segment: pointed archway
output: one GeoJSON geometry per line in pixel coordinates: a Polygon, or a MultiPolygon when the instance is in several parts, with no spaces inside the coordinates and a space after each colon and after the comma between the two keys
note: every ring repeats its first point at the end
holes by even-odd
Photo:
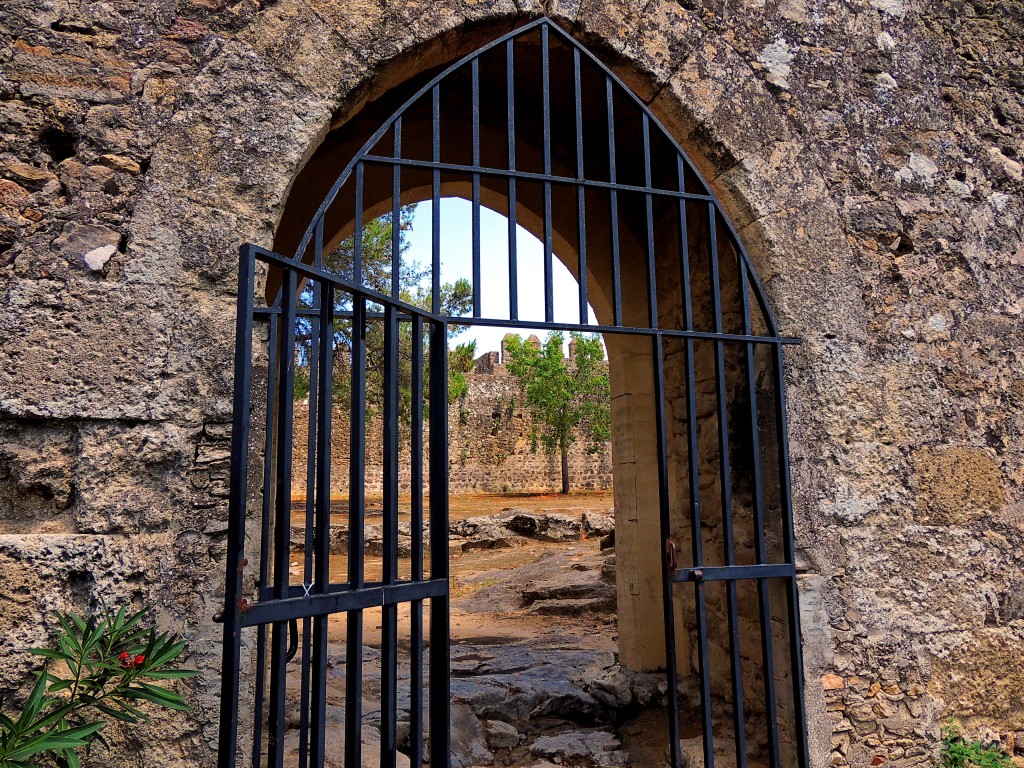
{"type": "MultiPolygon", "coordinates": [[[[263,681],[257,682],[252,759],[281,766],[284,693],[288,676],[290,620],[302,641],[303,759],[322,766],[326,615],[348,614],[348,745],[359,741],[358,666],[361,643],[359,612],[367,605],[432,605],[430,728],[435,763],[446,741],[446,553],[432,547],[430,574],[402,581],[387,565],[380,583],[369,584],[352,562],[359,562],[359,453],[366,437],[360,402],[352,399],[350,565],[347,581],[333,581],[321,549],[329,519],[329,441],[335,323],[361,327],[371,319],[385,324],[385,422],[397,424],[398,330],[411,322],[415,339],[429,335],[431,393],[443,392],[444,329],[449,323],[538,327],[518,317],[516,295],[510,296],[508,317],[484,316],[479,289],[483,269],[517,269],[514,246],[505,265],[489,264],[478,226],[480,206],[493,207],[544,243],[544,268],[536,283],[545,294],[545,327],[604,333],[612,375],[621,660],[635,669],[665,669],[669,677],[669,740],[673,763],[679,764],[679,727],[690,680],[708,765],[724,732],[739,765],[762,759],[771,765],[807,763],[783,385],[783,344],[754,269],[717,199],[657,117],[596,58],[552,22],[540,18],[450,66],[380,100],[328,138],[295,183],[275,244],[276,253],[250,248],[242,256],[231,555],[228,565],[222,765],[235,760],[240,628],[254,626],[260,636],[256,673],[270,680],[265,713],[263,681]],[[418,307],[401,300],[396,260],[388,290],[366,284],[357,257],[344,275],[324,270],[324,256],[350,235],[358,245],[365,222],[412,202],[430,200],[436,213],[442,196],[464,196],[474,207],[472,316],[446,317],[440,305],[440,219],[434,218],[431,306],[418,307]],[[317,446],[310,464],[309,574],[300,587],[288,583],[289,430],[295,323],[305,316],[319,338],[310,433],[317,446]],[[258,526],[261,581],[255,605],[244,604],[238,574],[245,537],[248,405],[253,322],[265,323],[269,376],[264,513],[258,526]],[[551,265],[559,257],[579,283],[579,322],[554,323],[551,265]],[[264,308],[251,306],[256,261],[268,264],[264,308]],[[312,290],[310,307],[299,306],[299,290],[312,290]],[[588,323],[587,304],[597,313],[597,324],[588,323]]],[[[412,457],[429,483],[433,541],[445,540],[442,400],[433,399],[429,452],[412,457]]],[[[382,759],[393,765],[396,665],[385,640],[388,700],[384,704],[382,759]]],[[[397,464],[396,427],[385,431],[385,483],[397,464]]],[[[355,341],[351,391],[364,387],[355,341]]],[[[426,397],[421,362],[414,360],[420,405],[426,397]]],[[[384,501],[398,513],[395,492],[384,501]]]]}

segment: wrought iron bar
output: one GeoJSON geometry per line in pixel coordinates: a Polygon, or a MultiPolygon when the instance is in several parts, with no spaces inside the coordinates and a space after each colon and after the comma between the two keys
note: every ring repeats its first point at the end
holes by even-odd
{"type": "MultiPolygon", "coordinates": [[[[366,327],[366,299],[358,295],[353,297],[353,313],[351,339],[350,475],[349,484],[349,549],[348,582],[352,590],[360,590],[364,584],[363,542],[364,538],[363,516],[365,511],[366,353],[365,337],[366,327]]],[[[345,768],[361,768],[362,680],[363,615],[361,608],[353,608],[347,615],[345,739],[345,768]]]]}
{"type": "Polygon", "coordinates": [[[516,155],[515,108],[514,39],[509,39],[506,44],[506,73],[508,145],[508,251],[510,320],[518,320],[518,255],[517,214],[516,155]]]}
{"type": "MultiPolygon", "coordinates": [[[[655,250],[653,203],[651,192],[647,191],[644,196],[646,221],[647,271],[648,318],[650,327],[655,328],[659,327],[657,287],[656,281],[657,269],[655,250]]],[[[645,186],[650,190],[652,183],[652,174],[650,150],[650,129],[648,116],[644,113],[642,117],[642,139],[643,145],[645,186]]]]}
{"type": "MultiPolygon", "coordinates": [[[[414,583],[423,581],[424,515],[423,431],[424,409],[424,357],[423,353],[424,331],[422,318],[415,316],[412,320],[412,374],[411,395],[412,405],[411,428],[411,498],[410,502],[411,550],[410,579],[414,583]]],[[[424,758],[423,751],[423,601],[418,599],[410,602],[410,752],[409,756],[411,768],[422,768],[424,758]]]]}
{"type": "MultiPolygon", "coordinates": [[[[543,267],[545,323],[553,322],[554,303],[553,288],[553,255],[552,190],[550,180],[545,180],[543,184],[543,267]]],[[[541,71],[542,85],[541,89],[543,140],[543,172],[545,177],[551,177],[551,115],[550,92],[550,59],[548,25],[542,25],[540,29],[541,41],[541,71]]]]}
{"type": "Polygon", "coordinates": [[[406,167],[449,172],[455,174],[465,174],[478,173],[482,176],[509,178],[532,182],[546,182],[556,185],[608,191],[615,193],[622,192],[649,193],[653,196],[691,200],[702,202],[717,202],[715,198],[708,194],[694,193],[661,188],[648,189],[643,186],[628,184],[615,181],[606,181],[591,179],[580,179],[567,176],[485,166],[477,167],[464,164],[403,158],[397,158],[368,154],[361,157],[361,162],[386,165],[396,164],[406,167]]]}
{"type": "Polygon", "coordinates": [[[243,247],[240,251],[238,276],[235,347],[235,381],[233,399],[232,456],[229,482],[230,486],[228,545],[226,560],[227,571],[223,612],[223,663],[228,673],[222,677],[220,739],[225,746],[219,757],[219,768],[233,768],[237,743],[239,676],[241,665],[241,631],[240,620],[242,593],[246,507],[247,499],[251,393],[251,365],[253,328],[252,309],[254,298],[254,258],[251,248],[243,247]]]}
{"type": "MultiPolygon", "coordinates": [[[[353,287],[362,283],[362,259],[363,237],[363,200],[365,168],[365,164],[361,162],[356,165],[355,174],[355,203],[353,245],[353,264],[352,283],[353,287]]],[[[315,277],[315,275],[304,275],[308,277],[315,277]]]]}
{"type": "MultiPolygon", "coordinates": [[[[779,476],[783,517],[783,536],[784,558],[788,563],[795,563],[796,550],[791,490],[789,472],[788,417],[784,385],[784,360],[781,348],[776,348],[774,356],[774,379],[776,414],[776,427],[778,432],[779,476]]],[[[787,580],[787,607],[788,611],[790,660],[793,692],[798,768],[808,768],[809,764],[804,688],[804,681],[799,598],[795,574],[787,580]]]]}
{"type": "MultiPolygon", "coordinates": [[[[274,438],[277,420],[276,376],[279,324],[275,316],[268,318],[267,371],[267,409],[265,425],[263,480],[260,535],[259,586],[269,584],[271,525],[274,494],[274,438]]],[[[262,737],[264,702],[266,683],[266,661],[267,627],[262,625],[258,629],[256,657],[254,711],[254,736],[252,748],[252,768],[260,768],[262,760],[262,737]]]]}
{"type": "MultiPolygon", "coordinates": [[[[472,178],[471,224],[472,230],[472,283],[473,317],[481,317],[482,284],[481,276],[480,173],[473,171],[472,178]]],[[[473,167],[477,168],[481,165],[480,158],[480,100],[479,59],[475,58],[471,64],[471,97],[472,131],[471,146],[473,167]]]]}
{"type": "MultiPolygon", "coordinates": [[[[726,564],[731,567],[735,561],[729,428],[728,419],[728,396],[723,343],[718,339],[714,343],[716,404],[717,414],[723,545],[723,552],[726,564]]],[[[742,670],[740,651],[738,604],[735,580],[727,580],[725,585],[728,620],[729,649],[733,702],[734,737],[737,768],[746,768],[747,762],[742,670]]],[[[717,235],[717,208],[712,204],[708,204],[708,236],[712,302],[715,332],[720,334],[723,328],[717,235]]]]}
{"type": "MultiPolygon", "coordinates": [[[[331,431],[333,422],[334,338],[334,313],[335,295],[332,285],[323,285],[320,304],[318,378],[319,407],[315,451],[316,473],[315,498],[315,516],[313,592],[318,595],[327,593],[330,583],[331,455],[331,431]]],[[[315,616],[313,620],[313,655],[312,659],[313,695],[311,710],[313,733],[310,740],[310,761],[313,768],[320,768],[326,761],[327,672],[328,649],[328,621],[326,616],[315,616]]]]}
{"type": "Polygon", "coordinates": [[[447,415],[448,391],[448,329],[444,323],[431,322],[429,327],[430,341],[430,423],[430,463],[429,468],[430,490],[430,571],[431,579],[444,584],[446,589],[443,595],[432,597],[431,604],[429,673],[430,689],[430,730],[431,768],[449,768],[451,739],[448,727],[450,716],[450,702],[447,693],[450,688],[450,629],[448,584],[449,572],[448,549],[448,482],[447,461],[448,432],[447,415]]]}
{"type": "MultiPolygon", "coordinates": [[[[391,238],[391,298],[397,300],[400,296],[402,240],[401,213],[401,165],[396,163],[393,168],[392,187],[391,238]]],[[[402,135],[402,118],[398,117],[394,123],[393,129],[394,133],[393,150],[395,159],[399,159],[401,155],[402,135]]]]}
{"type": "MultiPolygon", "coordinates": [[[[700,340],[720,340],[726,343],[753,343],[767,345],[801,345],[801,339],[792,337],[750,336],[741,334],[721,333],[672,329],[651,328],[644,326],[616,326],[555,322],[549,323],[527,320],[512,321],[500,318],[485,318],[471,319],[459,316],[429,316],[420,308],[416,315],[408,314],[400,314],[400,319],[407,320],[414,316],[431,319],[451,325],[469,325],[485,327],[501,327],[535,329],[539,326],[552,330],[575,331],[606,334],[652,336],[660,336],[668,338],[688,338],[700,340]]],[[[254,311],[255,317],[276,316],[280,312],[273,308],[262,308],[254,311]]],[[[367,319],[382,319],[383,313],[367,312],[367,319]]],[[[336,317],[341,318],[351,317],[350,313],[339,312],[336,317]]],[[[297,311],[298,316],[303,316],[303,311],[297,311]]]]}
{"type": "Polygon", "coordinates": [[[431,233],[431,312],[436,315],[440,313],[441,303],[441,275],[440,230],[441,223],[440,198],[441,177],[440,164],[440,84],[434,84],[431,90],[432,118],[432,156],[434,165],[431,175],[432,226],[431,233]]]}
{"type": "MultiPolygon", "coordinates": [[[[398,577],[398,526],[399,504],[398,495],[399,427],[399,324],[394,307],[386,306],[384,324],[384,353],[383,465],[383,567],[382,580],[385,586],[395,585],[398,577]]],[[[397,668],[398,646],[397,610],[396,604],[385,604],[382,609],[381,686],[381,768],[395,768],[397,753],[397,692],[398,672],[397,668]]]]}
{"type": "Polygon", "coordinates": [[[360,612],[366,609],[443,596],[447,594],[445,579],[428,579],[418,582],[403,582],[387,585],[377,582],[367,582],[358,588],[347,585],[333,585],[327,594],[315,594],[305,595],[303,590],[296,590],[291,596],[281,599],[269,599],[252,604],[243,614],[241,620],[241,626],[255,626],[261,623],[274,622],[284,622],[307,615],[315,616],[346,612],[360,612]]]}
{"type": "MultiPolygon", "coordinates": [[[[273,564],[273,596],[281,599],[287,592],[289,581],[290,555],[291,473],[292,468],[295,341],[296,272],[290,269],[285,271],[281,289],[280,344],[278,356],[278,369],[280,402],[278,411],[276,457],[274,534],[272,552],[273,564]]],[[[282,768],[284,757],[285,702],[287,682],[287,658],[288,635],[287,626],[280,622],[274,624],[271,636],[271,656],[270,701],[268,725],[268,764],[273,768],[282,768]]]]}
{"type": "MultiPolygon", "coordinates": [[[[769,560],[766,544],[764,507],[762,485],[759,416],[755,366],[755,344],[747,342],[745,352],[746,388],[750,415],[750,450],[752,495],[755,533],[755,556],[758,564],[767,564],[769,560]]],[[[762,675],[764,683],[764,700],[767,725],[768,759],[771,768],[780,768],[779,742],[772,631],[770,591],[768,582],[762,578],[758,583],[758,605],[762,652],[762,675]]],[[[751,333],[752,324],[749,294],[749,283],[746,264],[741,261],[738,265],[744,334],[751,333]]]]}
{"type": "MultiPolygon", "coordinates": [[[[675,554],[662,547],[662,572],[663,612],[668,704],[668,724],[670,765],[674,768],[681,768],[677,662],[675,651],[675,619],[672,570],[675,554]]],[[[666,415],[664,357],[663,340],[659,337],[653,337],[652,352],[654,359],[654,391],[658,469],[659,519],[661,538],[662,542],[669,542],[672,535],[668,477],[668,445],[666,415]]]]}
{"type": "MultiPolygon", "coordinates": [[[[307,418],[307,450],[303,552],[303,586],[313,583],[313,552],[314,548],[316,481],[315,472],[316,462],[307,459],[316,456],[319,400],[319,377],[318,373],[320,332],[320,320],[319,316],[309,319],[311,333],[308,363],[310,388],[307,418]]],[[[301,634],[299,728],[299,750],[298,759],[300,768],[308,768],[310,712],[310,685],[311,625],[308,617],[303,617],[301,634]]],[[[321,287],[318,281],[312,284],[313,308],[320,312],[321,287]]],[[[322,253],[314,253],[314,263],[322,262],[322,253]]],[[[322,244],[322,238],[314,239],[314,247],[322,244]]]]}
{"type": "Polygon", "coordinates": [[[608,186],[610,205],[611,262],[612,286],[613,324],[618,327],[623,324],[621,276],[620,263],[620,245],[618,211],[618,192],[620,187],[617,183],[617,171],[613,79],[609,76],[605,76],[608,141],[609,180],[608,186]]]}
{"type": "MultiPolygon", "coordinates": [[[[581,184],[576,184],[578,233],[577,253],[578,261],[578,272],[577,276],[579,303],[579,321],[581,325],[588,323],[589,319],[586,209],[586,187],[581,184]]],[[[579,49],[573,46],[574,97],[576,141],[576,170],[578,179],[585,179],[585,168],[583,138],[583,117],[581,63],[579,49]]]]}

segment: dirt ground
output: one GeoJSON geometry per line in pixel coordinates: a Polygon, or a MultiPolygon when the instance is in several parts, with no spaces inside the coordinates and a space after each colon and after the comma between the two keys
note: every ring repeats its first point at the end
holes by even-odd
{"type": "MultiPolygon", "coordinates": [[[[492,639],[496,642],[525,640],[539,637],[577,639],[580,649],[613,650],[616,642],[614,621],[590,620],[553,616],[539,616],[516,610],[506,602],[492,611],[463,609],[467,602],[482,589],[500,583],[504,572],[535,562],[547,553],[582,547],[597,550],[598,541],[594,539],[577,543],[530,542],[522,546],[500,549],[472,549],[465,552],[453,547],[450,554],[451,594],[451,634],[453,643],[462,640],[483,642],[492,639]]],[[[577,513],[587,510],[611,515],[613,500],[611,491],[567,494],[480,494],[452,497],[449,501],[450,520],[493,515],[512,509],[549,513],[577,513]]],[[[380,644],[381,608],[364,611],[364,642],[376,648],[380,644]]],[[[331,572],[333,581],[345,581],[348,565],[347,555],[332,555],[331,572]]],[[[381,578],[382,557],[366,555],[364,573],[367,581],[381,578]]],[[[346,630],[345,615],[330,618],[330,640],[343,643],[346,630]]],[[[408,638],[410,630],[410,606],[404,603],[399,608],[399,638],[408,638]]],[[[379,524],[384,518],[378,511],[382,500],[375,499],[367,501],[366,523],[379,524]]],[[[332,519],[347,521],[347,498],[332,499],[332,519]]],[[[305,514],[305,499],[293,499],[293,523],[301,523],[305,514]]],[[[294,553],[291,562],[293,580],[301,580],[301,553],[294,553]]],[[[402,557],[399,564],[399,578],[409,578],[410,560],[402,557]]],[[[400,499],[400,520],[409,520],[409,501],[408,497],[400,499]]],[[[429,617],[425,611],[423,630],[428,631],[429,617]]]]}
{"type": "MultiPolygon", "coordinates": [[[[610,511],[614,506],[612,490],[588,492],[575,492],[565,495],[557,493],[545,494],[473,494],[449,497],[449,517],[453,520],[476,516],[494,515],[511,508],[549,512],[610,511]]],[[[347,514],[348,497],[339,495],[331,498],[332,516],[347,514]]],[[[293,520],[299,521],[305,513],[306,501],[305,497],[293,497],[293,520]]],[[[410,496],[399,497],[400,518],[404,519],[410,512],[410,496]]],[[[380,509],[383,499],[370,497],[366,502],[368,510],[380,509]]],[[[368,514],[367,520],[381,516],[368,514]]]]}
{"type": "MultiPolygon", "coordinates": [[[[530,648],[532,653],[576,651],[610,654],[617,653],[617,630],[614,612],[581,612],[574,615],[540,614],[523,603],[524,580],[551,567],[545,563],[556,561],[568,571],[598,573],[614,552],[601,550],[598,536],[571,541],[543,541],[522,538],[515,546],[491,549],[464,547],[465,540],[453,538],[449,546],[451,647],[483,649],[530,648]]],[[[450,520],[492,516],[511,509],[538,514],[566,514],[578,517],[585,511],[611,516],[614,509],[611,492],[562,495],[478,495],[454,497],[450,501],[450,520]]],[[[625,765],[665,766],[665,709],[656,708],[633,713],[617,730],[625,765]]],[[[369,656],[379,659],[382,640],[382,608],[363,611],[363,642],[369,656]]],[[[411,632],[411,604],[398,606],[399,670],[408,669],[411,632]]],[[[529,754],[527,746],[493,755],[495,766],[547,766],[552,764],[529,754]]],[[[343,658],[347,627],[344,613],[329,619],[329,641],[333,654],[343,658]]],[[[344,675],[331,675],[327,698],[340,706],[344,702],[344,675]]],[[[346,555],[331,556],[332,581],[345,581],[349,561],[346,555]]],[[[381,578],[382,557],[366,555],[365,576],[369,581],[381,578]]],[[[332,502],[332,518],[347,522],[347,500],[337,499],[332,502]]],[[[303,555],[297,551],[292,558],[293,578],[301,580],[303,555]]],[[[303,504],[297,501],[292,523],[301,525],[305,513],[303,504]]],[[[408,557],[399,559],[400,578],[408,578],[410,566],[408,557]]],[[[372,511],[364,518],[367,524],[381,525],[382,514],[372,511]]],[[[368,696],[378,695],[379,682],[366,679],[368,696]]],[[[429,610],[423,609],[424,636],[429,646],[429,610]]],[[[400,501],[401,518],[408,521],[408,498],[400,501]]],[[[590,759],[565,764],[599,765],[590,759]]],[[[367,505],[372,510],[380,509],[373,501],[367,505]]]]}

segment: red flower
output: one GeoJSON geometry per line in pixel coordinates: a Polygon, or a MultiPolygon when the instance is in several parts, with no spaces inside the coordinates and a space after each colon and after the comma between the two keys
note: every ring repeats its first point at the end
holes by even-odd
{"type": "Polygon", "coordinates": [[[144,664],[145,660],[145,655],[138,655],[134,657],[134,662],[133,666],[136,668],[140,667],[144,664]]]}
{"type": "Polygon", "coordinates": [[[120,665],[124,668],[132,668],[133,664],[133,661],[129,653],[126,651],[121,653],[119,657],[120,665]]]}

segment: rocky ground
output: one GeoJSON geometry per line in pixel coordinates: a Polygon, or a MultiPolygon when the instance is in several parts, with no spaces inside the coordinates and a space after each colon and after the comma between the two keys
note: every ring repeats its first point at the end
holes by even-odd
{"type": "MultiPolygon", "coordinates": [[[[505,508],[493,513],[454,519],[450,527],[452,582],[452,765],[458,768],[473,766],[592,766],[604,768],[665,764],[667,740],[664,675],[632,673],[617,663],[615,611],[615,562],[611,509],[554,511],[532,508],[505,508]]],[[[380,689],[380,610],[365,613],[363,763],[376,765],[379,758],[380,689]]],[[[345,679],[345,617],[338,616],[330,626],[329,765],[342,765],[345,679]]],[[[410,750],[408,641],[400,642],[399,679],[399,749],[410,750]]],[[[366,551],[369,570],[382,547],[380,525],[367,525],[366,551]]],[[[331,528],[332,550],[341,562],[347,549],[347,529],[340,523],[331,528]]],[[[287,743],[294,755],[298,739],[297,690],[287,743]]],[[[402,523],[400,549],[407,556],[410,544],[409,527],[402,523]]],[[[408,608],[399,615],[400,637],[408,638],[408,608]]],[[[302,540],[298,523],[292,539],[298,549],[302,540]]],[[[301,552],[297,550],[294,568],[301,566],[301,552]]]]}

